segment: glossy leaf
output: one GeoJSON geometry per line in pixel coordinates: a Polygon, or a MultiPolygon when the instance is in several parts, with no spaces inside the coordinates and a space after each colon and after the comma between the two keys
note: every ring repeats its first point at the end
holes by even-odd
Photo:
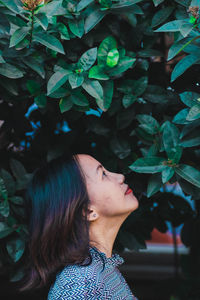
{"type": "Polygon", "coordinates": [[[166,160],[165,159],[160,157],[153,156],[151,157],[139,158],[132,164],[128,167],[132,170],[139,173],[153,173],[162,172],[166,167],[167,166],[162,163],[166,160]]]}
{"type": "Polygon", "coordinates": [[[175,168],[175,172],[181,177],[192,184],[200,188],[200,171],[191,166],[183,164],[181,164],[175,168]]]}
{"type": "Polygon", "coordinates": [[[35,41],[40,43],[48,48],[53,50],[62,54],[66,54],[65,53],[64,49],[61,43],[57,38],[52,35],[45,33],[35,33],[33,39],[35,41]]]}

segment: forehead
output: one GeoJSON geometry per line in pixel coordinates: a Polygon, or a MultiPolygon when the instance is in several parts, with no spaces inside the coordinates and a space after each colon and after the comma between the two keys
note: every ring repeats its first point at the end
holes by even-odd
{"type": "Polygon", "coordinates": [[[97,167],[100,163],[100,162],[91,156],[86,154],[77,154],[77,156],[79,160],[81,166],[84,172],[88,175],[90,175],[96,173],[96,169],[97,167]]]}

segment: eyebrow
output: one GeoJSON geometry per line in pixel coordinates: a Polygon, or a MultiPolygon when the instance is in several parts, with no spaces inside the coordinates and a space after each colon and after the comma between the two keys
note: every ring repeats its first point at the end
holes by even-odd
{"type": "Polygon", "coordinates": [[[98,171],[101,167],[102,168],[104,167],[100,164],[99,164],[96,169],[96,173],[98,173],[98,171]]]}

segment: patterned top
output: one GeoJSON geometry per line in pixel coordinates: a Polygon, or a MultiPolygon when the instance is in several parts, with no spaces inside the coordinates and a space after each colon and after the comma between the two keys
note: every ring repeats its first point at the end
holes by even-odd
{"type": "MultiPolygon", "coordinates": [[[[92,261],[91,265],[87,266],[83,266],[76,264],[67,265],[63,270],[57,273],[55,282],[51,286],[49,290],[47,300],[83,300],[87,299],[100,300],[106,299],[121,300],[138,300],[132,293],[125,279],[120,272],[117,267],[118,266],[124,263],[124,259],[117,253],[113,254],[108,259],[105,253],[101,252],[95,247],[89,247],[90,252],[92,257],[92,261]],[[105,267],[103,270],[103,263],[101,258],[99,254],[102,256],[105,263],[105,267]]],[[[89,256],[83,262],[89,262],[89,256]]]]}

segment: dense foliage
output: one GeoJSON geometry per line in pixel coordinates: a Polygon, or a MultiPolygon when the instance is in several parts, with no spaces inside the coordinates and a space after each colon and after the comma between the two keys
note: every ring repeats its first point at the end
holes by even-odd
{"type": "Polygon", "coordinates": [[[79,1],[57,0],[48,1],[36,0],[0,0],[0,65],[1,129],[0,215],[1,261],[3,273],[9,274],[11,280],[18,280],[23,272],[23,260],[26,254],[26,239],[27,235],[26,218],[23,208],[23,193],[35,167],[40,165],[42,160],[50,160],[68,149],[89,153],[102,162],[107,169],[125,174],[126,180],[140,201],[140,208],[127,219],[120,230],[115,247],[123,251],[124,247],[137,250],[146,247],[145,240],[150,239],[152,229],[156,227],[161,232],[167,232],[167,220],[174,227],[184,224],[182,231],[182,242],[191,249],[193,261],[190,255],[183,263],[184,278],[192,283],[180,291],[182,299],[188,299],[187,295],[199,283],[199,255],[198,250],[200,231],[199,221],[200,177],[200,95],[199,82],[200,44],[199,1],[177,0],[83,0],[79,1]],[[195,201],[195,210],[185,199],[159,190],[167,184],[173,184],[178,181],[185,195],[191,195],[191,201],[195,201]],[[168,50],[167,38],[171,43],[168,50]]]}

